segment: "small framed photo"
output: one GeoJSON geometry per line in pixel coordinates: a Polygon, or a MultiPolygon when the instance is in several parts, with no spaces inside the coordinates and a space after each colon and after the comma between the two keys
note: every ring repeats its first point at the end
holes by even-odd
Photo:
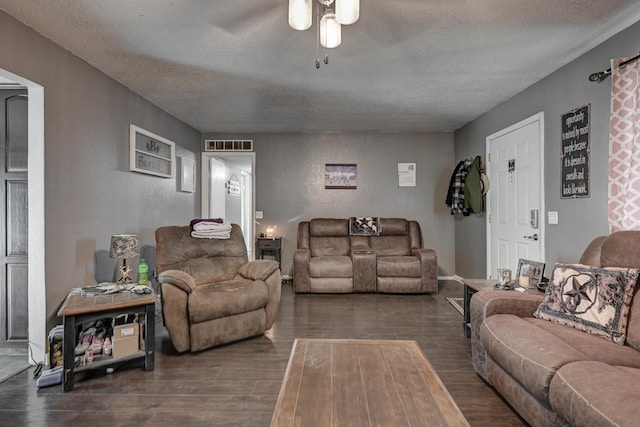
{"type": "Polygon", "coordinates": [[[195,167],[195,163],[193,160],[182,157],[180,160],[181,169],[180,184],[180,190],[183,192],[195,192],[195,180],[196,176],[195,167]]]}
{"type": "Polygon", "coordinates": [[[517,285],[527,288],[534,288],[538,286],[542,280],[545,267],[545,263],[532,261],[524,259],[519,259],[517,272],[515,281],[517,285]]]}
{"type": "Polygon", "coordinates": [[[325,184],[325,189],[357,189],[357,164],[325,164],[325,174],[324,178],[325,184]]]}

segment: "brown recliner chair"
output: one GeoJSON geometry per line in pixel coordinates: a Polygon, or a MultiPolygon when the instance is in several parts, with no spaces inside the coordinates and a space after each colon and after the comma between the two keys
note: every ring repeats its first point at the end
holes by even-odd
{"type": "Polygon", "coordinates": [[[277,262],[270,260],[257,260],[248,262],[247,252],[241,229],[233,223],[230,239],[193,238],[189,226],[167,226],[156,229],[156,266],[161,287],[163,318],[171,340],[177,351],[196,351],[262,334],[272,326],[276,318],[281,296],[281,274],[277,262]]]}

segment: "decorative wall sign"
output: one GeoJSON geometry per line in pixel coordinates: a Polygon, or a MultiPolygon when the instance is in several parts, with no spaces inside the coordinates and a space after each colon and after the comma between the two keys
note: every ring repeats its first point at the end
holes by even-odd
{"type": "Polygon", "coordinates": [[[398,163],[398,183],[399,187],[416,187],[416,163],[398,163]]]}
{"type": "Polygon", "coordinates": [[[561,198],[580,198],[589,197],[589,170],[590,148],[590,103],[562,115],[561,162],[561,198]]]}
{"type": "Polygon", "coordinates": [[[169,178],[175,178],[175,143],[169,140],[131,124],[130,125],[130,170],[137,172],[169,178]]]}
{"type": "Polygon", "coordinates": [[[325,164],[325,189],[357,189],[357,164],[325,164]]]}

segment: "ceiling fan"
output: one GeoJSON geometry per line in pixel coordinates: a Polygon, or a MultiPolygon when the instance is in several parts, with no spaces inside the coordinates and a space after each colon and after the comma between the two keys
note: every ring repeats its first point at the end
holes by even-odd
{"type": "MultiPolygon", "coordinates": [[[[350,30],[363,32],[370,38],[381,44],[392,44],[397,42],[402,35],[401,29],[408,24],[411,26],[423,22],[425,14],[429,13],[430,9],[441,8],[423,0],[367,0],[361,2],[360,19],[350,30]]],[[[287,22],[289,0],[244,0],[242,1],[227,1],[213,9],[209,22],[218,28],[230,34],[241,35],[249,32],[266,22],[279,21],[285,27],[287,22]]],[[[312,3],[333,3],[335,0],[312,0],[312,3]]]]}

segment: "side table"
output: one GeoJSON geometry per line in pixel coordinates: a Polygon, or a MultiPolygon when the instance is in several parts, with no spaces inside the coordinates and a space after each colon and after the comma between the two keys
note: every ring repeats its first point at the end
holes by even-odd
{"type": "Polygon", "coordinates": [[[64,391],[72,390],[74,386],[74,376],[76,372],[110,366],[114,364],[144,357],[144,371],[154,370],[155,331],[155,304],[157,300],[157,295],[154,291],[150,294],[120,293],[105,295],[86,296],[72,290],[66,298],[57,315],[63,318],[64,331],[63,346],[63,387],[64,391]],[[75,368],[75,350],[78,324],[107,317],[114,317],[121,314],[144,314],[144,340],[145,348],[133,354],[119,358],[109,357],[75,368]]]}
{"type": "MultiPolygon", "coordinates": [[[[464,300],[463,309],[464,313],[463,318],[463,333],[466,338],[471,338],[470,317],[470,301],[472,296],[477,292],[484,289],[493,289],[498,280],[494,279],[463,279],[464,291],[464,300]]],[[[526,288],[526,293],[529,293],[539,295],[543,294],[534,288],[526,288]]],[[[520,292],[515,290],[503,290],[500,292],[520,292]]]]}
{"type": "Polygon", "coordinates": [[[261,238],[257,238],[256,245],[256,259],[263,259],[265,255],[273,256],[275,261],[277,261],[280,265],[281,261],[282,238],[278,237],[270,238],[261,238]]]}

